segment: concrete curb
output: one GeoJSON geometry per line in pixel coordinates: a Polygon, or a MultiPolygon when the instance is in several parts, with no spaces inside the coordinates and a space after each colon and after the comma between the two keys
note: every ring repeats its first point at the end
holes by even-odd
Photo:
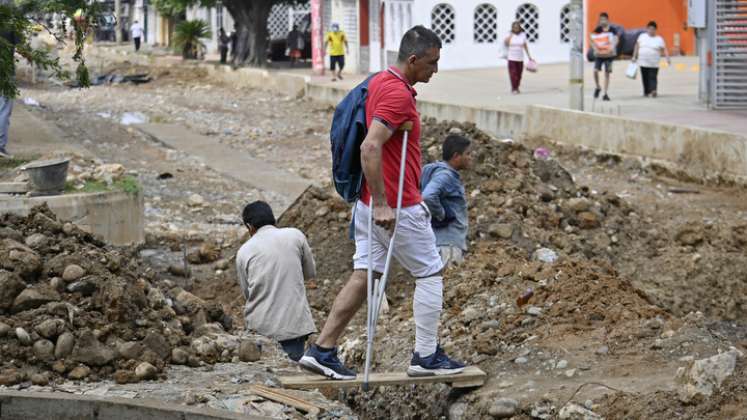
{"type": "Polygon", "coordinates": [[[710,180],[719,177],[741,183],[747,182],[747,138],[732,133],[645,121],[613,116],[600,115],[543,106],[529,106],[524,117],[523,135],[530,138],[545,138],[564,144],[581,146],[596,150],[615,154],[637,156],[667,163],[695,179],[710,180]]]}
{"type": "Polygon", "coordinates": [[[0,195],[0,214],[11,213],[26,216],[33,207],[46,203],[59,219],[63,221],[70,221],[86,231],[101,237],[104,242],[113,245],[133,245],[143,243],[145,239],[144,228],[144,202],[142,192],[132,194],[121,192],[103,192],[99,193],[67,194],[48,196],[33,197],[6,195],[0,195]]]}
{"type": "Polygon", "coordinates": [[[199,408],[169,404],[158,401],[143,399],[135,399],[95,397],[58,393],[46,393],[7,391],[0,391],[0,418],[4,420],[94,420],[110,419],[125,420],[252,420],[268,419],[268,417],[251,416],[211,409],[199,408]]]}

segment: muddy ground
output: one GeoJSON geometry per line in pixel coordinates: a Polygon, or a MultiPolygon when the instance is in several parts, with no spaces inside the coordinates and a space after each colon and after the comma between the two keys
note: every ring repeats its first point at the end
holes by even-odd
{"type": "MultiPolygon", "coordinates": [[[[639,160],[603,155],[529,139],[513,144],[493,139],[468,126],[426,121],[423,142],[427,160],[438,157],[438,142],[451,130],[461,131],[476,141],[476,166],[464,177],[470,199],[470,251],[464,264],[446,272],[442,344],[452,354],[490,373],[487,385],[471,392],[455,392],[445,386],[387,387],[366,395],[358,391],[326,394],[347,404],[363,418],[492,418],[512,403],[514,418],[554,418],[571,400],[606,418],[746,418],[744,358],[737,359],[736,370],[712,396],[682,403],[674,378],[679,368],[733,347],[747,349],[747,192],[740,186],[698,184],[679,179],[639,160]],[[555,263],[543,263],[536,258],[538,248],[550,249],[559,256],[555,263]],[[519,308],[514,300],[529,287],[536,292],[528,305],[519,308]],[[551,150],[551,161],[535,160],[531,151],[541,145],[551,150]]],[[[150,84],[105,86],[82,91],[50,86],[25,87],[22,94],[36,98],[43,106],[32,111],[61,128],[67,140],[81,145],[102,161],[120,163],[137,172],[145,194],[148,241],[145,261],[164,274],[185,245],[193,248],[209,237],[217,242],[223,258],[231,258],[242,233],[235,221],[243,204],[264,194],[225,178],[190,157],[168,149],[116,121],[123,112],[143,112],[153,121],[176,122],[310,179],[316,184],[280,221],[307,232],[319,267],[319,277],[307,286],[317,324],[320,328],[334,297],[349,274],[353,245],[346,238],[349,210],[324,183],[329,170],[326,133],[331,115],[330,108],[294,98],[282,98],[260,90],[238,90],[206,79],[202,73],[178,67],[147,69],[157,78],[150,84]],[[193,205],[192,194],[203,196],[210,205],[193,205]],[[174,178],[157,179],[168,171],[174,178]]],[[[375,370],[405,369],[415,332],[411,319],[412,281],[398,269],[387,292],[391,308],[381,321],[375,370]]],[[[232,264],[219,268],[212,264],[194,266],[193,277],[181,286],[210,303],[219,303],[240,330],[241,301],[232,264]]],[[[363,311],[342,338],[343,356],[351,366],[362,367],[365,333],[363,311]]]]}

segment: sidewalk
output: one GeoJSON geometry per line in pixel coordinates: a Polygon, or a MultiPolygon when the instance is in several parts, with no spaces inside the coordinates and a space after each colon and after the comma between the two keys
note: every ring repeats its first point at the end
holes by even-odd
{"type": "Polygon", "coordinates": [[[81,156],[90,156],[89,152],[81,147],[66,141],[65,136],[56,126],[34,115],[34,111],[21,104],[21,100],[16,100],[11,117],[9,136],[8,150],[15,156],[26,158],[34,158],[52,154],[63,155],[72,153],[81,156]]]}
{"type": "MultiPolygon", "coordinates": [[[[671,67],[661,69],[659,77],[659,99],[643,98],[640,76],[635,80],[627,79],[624,74],[628,61],[615,62],[609,90],[612,102],[593,101],[592,96],[594,87],[592,63],[585,63],[585,111],[601,113],[676,125],[683,125],[730,132],[744,135],[747,131],[747,111],[711,111],[697,101],[698,79],[697,57],[675,57],[671,67]]],[[[528,105],[543,105],[561,108],[568,108],[568,92],[569,64],[550,64],[541,66],[538,73],[524,73],[521,95],[510,95],[507,68],[496,68],[440,72],[433,77],[430,83],[417,85],[418,100],[523,113],[528,105]]],[[[365,75],[348,75],[344,81],[331,82],[330,76],[312,76],[312,83],[324,86],[334,86],[351,88],[364,79],[365,75]]],[[[285,70],[295,73],[308,75],[308,70],[285,70]]]]}

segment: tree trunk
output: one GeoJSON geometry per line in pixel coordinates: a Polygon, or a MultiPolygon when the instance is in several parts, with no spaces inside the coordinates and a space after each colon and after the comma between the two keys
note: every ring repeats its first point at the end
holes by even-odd
{"type": "Polygon", "coordinates": [[[267,24],[272,6],[279,0],[224,0],[223,4],[232,16],[236,25],[237,39],[235,56],[233,64],[237,65],[246,64],[259,67],[267,67],[267,51],[269,39],[267,24]]]}

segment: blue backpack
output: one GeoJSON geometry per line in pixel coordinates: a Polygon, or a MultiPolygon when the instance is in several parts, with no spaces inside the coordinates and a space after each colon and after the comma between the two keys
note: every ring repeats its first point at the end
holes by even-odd
{"type": "Polygon", "coordinates": [[[333,181],[338,194],[345,200],[350,203],[357,201],[360,197],[363,180],[364,176],[361,163],[360,148],[367,133],[366,114],[365,109],[368,92],[369,81],[377,74],[374,74],[351,90],[337,106],[334,113],[330,134],[332,157],[332,169],[333,181]]]}

